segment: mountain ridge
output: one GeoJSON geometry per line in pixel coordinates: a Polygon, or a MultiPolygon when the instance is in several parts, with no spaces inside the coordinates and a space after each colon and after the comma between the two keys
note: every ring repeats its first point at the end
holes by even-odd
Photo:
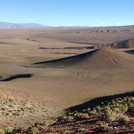
{"type": "Polygon", "coordinates": [[[49,26],[44,25],[36,23],[16,23],[4,22],[0,22],[0,28],[10,29],[14,29],[25,28],[49,28],[49,26]]]}

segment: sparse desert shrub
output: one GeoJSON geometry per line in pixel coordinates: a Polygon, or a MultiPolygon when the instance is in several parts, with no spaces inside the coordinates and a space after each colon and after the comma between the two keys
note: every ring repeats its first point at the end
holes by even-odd
{"type": "Polygon", "coordinates": [[[39,133],[39,129],[36,127],[29,127],[28,129],[28,133],[31,134],[38,134],[39,133]]]}
{"type": "Polygon", "coordinates": [[[70,121],[74,119],[74,117],[72,116],[68,116],[68,121],[70,121]]]}
{"type": "Polygon", "coordinates": [[[100,112],[102,110],[101,105],[100,107],[99,105],[95,107],[97,112],[100,112]]]}
{"type": "Polygon", "coordinates": [[[109,122],[118,120],[119,116],[119,115],[116,111],[108,110],[105,112],[105,116],[104,116],[106,121],[108,121],[109,122]]]}
{"type": "Polygon", "coordinates": [[[91,108],[87,108],[87,111],[91,111],[91,108]]]}
{"type": "Polygon", "coordinates": [[[57,120],[60,122],[64,122],[68,120],[68,117],[66,116],[62,116],[57,120]]]}
{"type": "Polygon", "coordinates": [[[112,130],[113,130],[113,127],[112,126],[108,126],[107,129],[107,131],[112,130]]]}
{"type": "Polygon", "coordinates": [[[73,134],[71,131],[67,130],[63,131],[59,134],[73,134]]]}
{"type": "Polygon", "coordinates": [[[13,132],[14,128],[15,127],[8,127],[6,128],[5,129],[5,133],[8,134],[13,132]]]}
{"type": "Polygon", "coordinates": [[[73,115],[76,116],[78,113],[78,111],[75,111],[73,115]]]}
{"type": "Polygon", "coordinates": [[[134,114],[134,106],[129,106],[128,111],[132,113],[130,114],[134,114]]]}
{"type": "Polygon", "coordinates": [[[15,130],[18,134],[19,133],[25,130],[27,128],[22,127],[19,127],[15,128],[15,130]]]}
{"type": "Polygon", "coordinates": [[[134,103],[130,102],[128,102],[128,104],[130,108],[134,107],[134,103]]]}
{"type": "Polygon", "coordinates": [[[131,97],[131,101],[134,102],[134,97],[131,97]]]}
{"type": "Polygon", "coordinates": [[[89,115],[86,113],[78,113],[75,117],[75,119],[85,119],[89,118],[89,115]]]}
{"type": "Polygon", "coordinates": [[[108,110],[111,110],[110,106],[106,106],[108,105],[104,106],[102,111],[104,112],[108,110]]]}
{"type": "Polygon", "coordinates": [[[94,107],[93,110],[90,111],[89,114],[97,115],[98,113],[94,107]]]}
{"type": "Polygon", "coordinates": [[[82,112],[87,112],[87,109],[83,109],[82,112]]]}
{"type": "Polygon", "coordinates": [[[49,122],[47,121],[42,121],[38,122],[34,122],[36,123],[32,124],[32,127],[44,126],[48,126],[49,124],[49,122]]]}
{"type": "Polygon", "coordinates": [[[0,129],[0,134],[5,134],[4,130],[0,129]]]}
{"type": "Polygon", "coordinates": [[[121,111],[118,107],[114,107],[114,108],[109,109],[116,112],[121,112],[121,111]]]}
{"type": "Polygon", "coordinates": [[[73,113],[69,112],[68,111],[68,115],[73,115],[73,113]]]}
{"type": "Polygon", "coordinates": [[[113,105],[117,102],[113,99],[112,98],[111,102],[113,105]]]}
{"type": "Polygon", "coordinates": [[[131,118],[125,115],[123,115],[119,118],[119,123],[122,125],[130,124],[128,123],[132,120],[129,119],[131,118]]]}
{"type": "Polygon", "coordinates": [[[122,107],[122,112],[125,113],[128,111],[128,107],[127,106],[123,106],[125,107],[122,107]]]}
{"type": "Polygon", "coordinates": [[[109,131],[113,129],[113,127],[108,125],[108,123],[101,123],[99,127],[96,129],[99,131],[104,131],[102,130],[109,131]]]}
{"type": "Polygon", "coordinates": [[[79,128],[78,132],[84,132],[85,130],[85,128],[79,128]]]}
{"type": "Polygon", "coordinates": [[[35,122],[32,126],[33,127],[39,127],[37,126],[41,124],[39,122],[35,122]]]}

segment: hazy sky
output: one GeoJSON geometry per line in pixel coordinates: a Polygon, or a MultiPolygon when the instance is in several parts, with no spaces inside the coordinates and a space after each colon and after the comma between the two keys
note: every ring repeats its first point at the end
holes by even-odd
{"type": "Polygon", "coordinates": [[[26,23],[32,23],[30,22],[53,26],[98,26],[119,25],[133,25],[134,23],[134,0],[0,0],[0,21],[8,22],[21,23],[19,22],[26,23]]]}

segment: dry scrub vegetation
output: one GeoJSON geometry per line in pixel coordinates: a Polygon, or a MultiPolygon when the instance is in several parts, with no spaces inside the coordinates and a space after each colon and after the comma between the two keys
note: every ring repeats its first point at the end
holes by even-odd
{"type": "MultiPolygon", "coordinates": [[[[63,134],[80,133],[107,133],[115,133],[123,131],[126,131],[131,126],[133,133],[134,131],[134,126],[133,128],[134,118],[134,96],[126,96],[124,97],[119,97],[106,101],[102,101],[97,105],[93,107],[90,107],[90,105],[86,108],[85,108],[80,111],[78,110],[71,112],[69,110],[62,116],[57,118],[57,120],[54,119],[42,121],[43,122],[37,122],[32,124],[28,127],[8,127],[0,130],[0,134],[21,133],[37,134],[46,133],[59,133],[63,134]],[[96,121],[94,121],[90,122],[89,120],[93,119],[91,118],[96,118],[96,121]],[[94,125],[94,129],[91,130],[90,125],[94,125]],[[122,128],[127,128],[123,130],[122,129],[122,128]],[[68,125],[66,127],[66,124],[70,124],[68,125]]],[[[6,103],[8,102],[8,104],[13,105],[13,103],[17,103],[12,100],[8,100],[6,103]]],[[[3,111],[3,107],[2,106],[6,102],[1,100],[1,107],[1,111],[3,111]]],[[[30,112],[28,107],[25,106],[26,112],[30,112]]],[[[24,112],[24,110],[20,110],[20,113],[24,112]]]]}
{"type": "Polygon", "coordinates": [[[115,130],[113,129],[117,129],[117,126],[126,126],[133,123],[134,119],[134,97],[132,96],[127,96],[125,97],[120,97],[113,99],[109,101],[102,102],[96,106],[91,108],[90,107],[82,110],[83,111],[78,112],[78,111],[71,112],[67,111],[66,115],[60,117],[58,121],[64,123],[70,121],[74,121],[88,119],[93,115],[100,116],[102,117],[100,124],[100,125],[97,126],[94,131],[99,132],[111,132],[115,130]]]}
{"type": "Polygon", "coordinates": [[[134,97],[125,97],[121,98],[118,98],[110,100],[112,101],[101,102],[101,104],[96,106],[97,107],[85,109],[80,112],[76,111],[72,113],[68,112],[66,116],[61,116],[63,117],[59,118],[59,121],[65,122],[66,121],[74,119],[77,120],[88,118],[89,118],[90,115],[94,115],[103,114],[103,117],[106,122],[118,121],[122,124],[121,125],[127,124],[131,121],[134,114],[134,97]]]}
{"type": "Polygon", "coordinates": [[[9,116],[12,117],[20,116],[25,115],[23,116],[33,115],[40,111],[45,112],[45,107],[40,107],[32,103],[28,103],[24,101],[16,101],[11,99],[1,98],[0,99],[0,116],[3,117],[9,116]]]}

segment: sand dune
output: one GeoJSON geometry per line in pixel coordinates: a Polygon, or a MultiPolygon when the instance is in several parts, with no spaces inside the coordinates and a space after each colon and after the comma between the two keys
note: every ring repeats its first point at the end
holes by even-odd
{"type": "Polygon", "coordinates": [[[48,61],[35,63],[33,64],[37,66],[35,67],[45,67],[49,66],[54,67],[68,67],[85,68],[92,69],[111,68],[123,67],[127,66],[134,65],[134,60],[133,56],[127,54],[123,52],[118,51],[118,50],[102,48],[103,49],[97,49],[90,52],[88,52],[81,54],[65,58],[48,61]]]}

